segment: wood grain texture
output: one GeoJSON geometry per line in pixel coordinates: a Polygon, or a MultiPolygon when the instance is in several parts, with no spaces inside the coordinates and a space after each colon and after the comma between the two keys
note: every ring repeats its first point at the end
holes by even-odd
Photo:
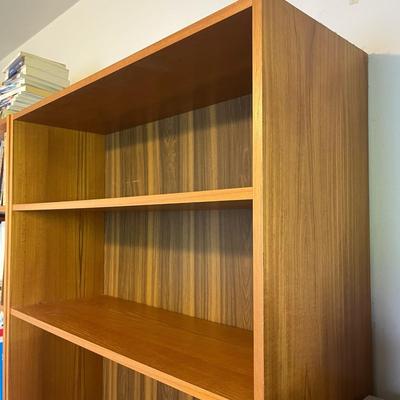
{"type": "Polygon", "coordinates": [[[106,197],[130,196],[197,191],[251,186],[251,97],[246,96],[240,98],[144,125],[106,136],[106,197]]]}
{"type": "MultiPolygon", "coordinates": [[[[105,293],[186,314],[250,329],[252,325],[251,248],[251,210],[225,211],[176,211],[172,212],[123,212],[107,213],[105,261],[105,293]]],[[[242,188],[251,184],[251,96],[243,97],[110,135],[106,139],[106,197],[131,196],[149,195],[200,190],[220,190],[224,188],[242,188]]],[[[172,390],[166,386],[146,379],[135,373],[127,374],[123,367],[105,365],[105,373],[109,391],[115,395],[109,399],[117,400],[125,390],[121,383],[121,376],[129,376],[128,388],[137,385],[134,400],[155,400],[172,390]],[[144,386],[145,394],[139,394],[144,386]]]]}
{"type": "Polygon", "coordinates": [[[133,302],[105,296],[101,296],[90,299],[74,300],[60,303],[35,305],[12,310],[12,315],[17,317],[98,354],[204,400],[241,400],[252,399],[252,331],[225,326],[133,302]]]}
{"type": "Polygon", "coordinates": [[[133,371],[109,360],[104,360],[104,377],[103,400],[123,400],[127,399],[134,400],[191,400],[195,398],[169,386],[161,384],[155,380],[133,371]]]}
{"type": "MultiPolygon", "coordinates": [[[[104,217],[102,213],[87,213],[79,211],[63,211],[56,213],[12,213],[8,225],[9,249],[7,278],[8,282],[7,307],[32,304],[102,294],[104,284],[103,272],[104,258],[104,217]]],[[[104,136],[82,133],[14,121],[12,134],[9,203],[10,210],[15,201],[30,201],[66,199],[104,195],[104,136]]],[[[8,334],[6,364],[8,399],[49,399],[60,398],[78,400],[98,399],[101,395],[102,377],[102,360],[74,346],[64,344],[40,330],[33,330],[25,325],[14,323],[6,328],[8,334]],[[33,364],[36,372],[31,380],[33,364]]]]}
{"type": "Polygon", "coordinates": [[[107,213],[106,219],[105,254],[105,294],[126,299],[212,321],[248,329],[252,329],[252,257],[251,210],[215,210],[211,211],[117,212],[107,213]]]}
{"type": "Polygon", "coordinates": [[[13,126],[12,117],[8,116],[6,120],[5,149],[5,163],[6,167],[5,186],[6,193],[5,194],[5,217],[7,221],[4,248],[4,268],[3,285],[4,291],[3,295],[4,309],[4,321],[3,344],[3,389],[3,398],[8,400],[9,372],[9,367],[8,363],[9,357],[9,327],[10,313],[9,304],[10,282],[9,276],[10,266],[10,251],[11,237],[12,215],[11,208],[12,210],[12,181],[11,179],[13,167],[11,149],[13,140],[13,126]]]}
{"type": "MultiPolygon", "coordinates": [[[[255,146],[257,164],[254,179],[255,188],[263,180],[263,224],[264,262],[253,267],[264,269],[264,320],[255,319],[255,330],[264,332],[265,398],[277,400],[293,399],[356,400],[365,398],[372,390],[368,204],[367,55],[282,0],[259,0],[258,10],[262,12],[262,52],[254,55],[259,65],[257,81],[263,83],[262,96],[258,95],[254,106],[262,109],[261,128],[255,146]]],[[[254,121],[256,127],[260,128],[260,121],[254,121]]],[[[254,202],[261,201],[256,193],[254,202]]]]}
{"type": "Polygon", "coordinates": [[[263,164],[264,152],[264,115],[263,111],[264,103],[264,91],[265,83],[263,71],[263,59],[264,51],[263,47],[264,33],[263,35],[262,1],[255,1],[252,8],[253,52],[253,83],[252,102],[253,106],[252,119],[252,138],[253,142],[252,151],[253,204],[253,324],[254,346],[254,400],[265,400],[265,360],[267,356],[265,352],[264,322],[265,318],[264,311],[264,275],[265,271],[264,264],[264,222],[263,218],[265,210],[264,197],[264,168],[263,164]]]}
{"type": "MultiPolygon", "coordinates": [[[[97,214],[83,215],[79,212],[47,215],[35,213],[14,215],[13,220],[10,273],[9,272],[11,305],[34,304],[40,302],[53,301],[63,298],[72,298],[102,293],[103,287],[103,215],[97,214]]],[[[79,400],[95,399],[101,385],[102,373],[102,362],[86,354],[82,349],[61,344],[52,337],[19,324],[14,324],[10,327],[9,344],[10,357],[8,363],[9,399],[19,399],[28,397],[34,399],[51,399],[58,398],[79,400]],[[31,374],[33,368],[39,376],[31,374]]]]}
{"type": "Polygon", "coordinates": [[[13,203],[19,203],[88,199],[104,197],[104,164],[105,151],[104,137],[100,135],[57,128],[46,126],[15,121],[13,132],[13,152],[19,156],[14,158],[13,180],[14,184],[13,203]]]}
{"type": "Polygon", "coordinates": [[[101,376],[99,381],[99,373],[102,367],[102,358],[95,354],[46,332],[12,316],[10,322],[10,328],[12,340],[10,363],[10,373],[9,377],[10,383],[9,400],[19,400],[23,399],[38,400],[100,400],[102,395],[101,376]]]}
{"type": "Polygon", "coordinates": [[[236,97],[251,93],[251,0],[241,0],[163,40],[113,65],[30,107],[16,115],[16,119],[49,125],[101,133],[109,133],[216,103],[236,97]]]}
{"type": "Polygon", "coordinates": [[[14,214],[12,235],[10,280],[11,284],[11,306],[27,305],[98,294],[103,293],[104,218],[102,213],[88,213],[77,211],[61,211],[57,213],[42,213],[38,212],[14,214]]]}
{"type": "MultiPolygon", "coordinates": [[[[103,293],[104,219],[102,213],[85,213],[76,211],[52,213],[21,213],[13,215],[12,221],[10,271],[8,275],[10,290],[10,306],[26,305],[97,295],[103,293]]],[[[31,330],[24,325],[14,324],[10,327],[9,344],[8,377],[9,399],[33,398],[38,400],[59,398],[76,400],[97,399],[96,394],[102,385],[102,360],[88,356],[82,349],[61,344],[50,335],[31,330]],[[33,382],[31,371],[32,367],[39,374],[33,382]]]]}
{"type": "Polygon", "coordinates": [[[4,137],[5,132],[6,134],[7,128],[7,118],[3,118],[1,119],[0,120],[0,136],[1,138],[4,137]]]}
{"type": "MultiPolygon", "coordinates": [[[[110,212],[106,214],[105,261],[105,293],[114,296],[213,321],[249,329],[252,327],[252,260],[251,209],[237,210],[172,211],[152,212],[110,212]]],[[[119,378],[125,374],[119,365],[108,369],[109,390],[120,395],[124,390],[119,378]]],[[[145,380],[143,384],[146,388],[145,397],[134,397],[133,400],[156,400],[160,394],[171,390],[160,383],[151,384],[145,380]]],[[[129,386],[143,382],[138,374],[130,374],[129,386]]],[[[118,396],[109,399],[117,400],[118,396]]]]}
{"type": "MultiPolygon", "coordinates": [[[[251,208],[252,203],[253,191],[253,187],[244,187],[246,188],[224,189],[163,194],[155,195],[133,196],[98,199],[37,203],[17,204],[12,207],[14,211],[64,210],[89,209],[101,209],[105,210],[116,209],[148,210],[161,209],[165,209],[200,208],[251,208]]],[[[0,214],[4,213],[5,207],[0,207],[0,214]]]]}
{"type": "MultiPolygon", "coordinates": [[[[188,399],[165,383],[202,399],[359,400],[371,392],[371,356],[368,209],[367,122],[367,56],[282,0],[241,1],[18,114],[12,141],[10,213],[13,204],[159,195],[175,193],[253,187],[253,210],[239,209],[107,211],[105,225],[102,212],[72,211],[12,212],[10,217],[9,288],[6,305],[25,307],[12,312],[21,319],[104,356],[77,363],[89,354],[13,317],[7,364],[14,381],[7,380],[9,400],[42,399],[42,394],[52,400],[63,390],[74,400],[123,400],[188,399]],[[122,299],[107,300],[107,304],[128,304],[122,298],[161,308],[153,312],[167,315],[165,309],[181,313],[176,318],[208,325],[212,321],[232,325],[228,329],[246,328],[246,335],[254,335],[254,363],[251,356],[252,343],[246,347],[246,373],[239,379],[228,371],[243,365],[232,359],[214,363],[226,345],[196,350],[203,363],[183,361],[177,347],[192,337],[199,339],[199,330],[170,334],[172,346],[164,351],[153,345],[139,347],[142,361],[120,355],[151,337],[143,334],[144,329],[126,330],[132,304],[122,313],[111,306],[110,319],[120,321],[120,332],[98,334],[105,305],[74,300],[73,306],[36,304],[103,293],[122,299]],[[99,135],[27,123],[22,120],[110,134],[105,138],[99,135]],[[83,388],[74,393],[66,386],[72,375],[83,388]],[[123,337],[135,331],[137,339],[131,346],[123,337]],[[153,381],[126,368],[132,368],[161,382],[153,381]],[[40,371],[29,376],[31,365],[39,366],[40,371]],[[148,365],[156,360],[163,368],[148,365]]],[[[141,323],[149,330],[153,322],[141,323]]]]}

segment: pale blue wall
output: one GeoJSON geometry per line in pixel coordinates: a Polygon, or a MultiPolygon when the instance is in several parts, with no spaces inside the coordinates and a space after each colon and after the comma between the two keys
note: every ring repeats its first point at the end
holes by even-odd
{"type": "Polygon", "coordinates": [[[400,400],[400,394],[400,56],[382,55],[371,55],[369,59],[369,119],[370,195],[371,241],[372,292],[376,394],[387,400],[400,400]]]}

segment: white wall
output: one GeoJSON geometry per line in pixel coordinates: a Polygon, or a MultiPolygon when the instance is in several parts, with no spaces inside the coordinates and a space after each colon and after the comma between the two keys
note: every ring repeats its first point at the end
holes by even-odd
{"type": "MultiPolygon", "coordinates": [[[[20,49],[64,63],[70,68],[70,80],[74,82],[129,55],[233,2],[233,0],[202,0],[198,1],[178,0],[153,0],[149,1],[135,0],[81,0],[71,8],[21,46],[20,49]]],[[[10,55],[0,61],[1,70],[19,49],[15,49],[10,55]]]]}
{"type": "Polygon", "coordinates": [[[400,56],[380,55],[371,55],[369,68],[370,80],[369,96],[370,106],[370,135],[369,139],[370,165],[370,201],[371,223],[371,248],[373,311],[375,371],[377,394],[386,400],[400,400],[400,394],[400,56]]]}
{"type": "MultiPolygon", "coordinates": [[[[66,63],[71,71],[71,81],[73,82],[115,62],[183,27],[235,1],[235,0],[81,0],[19,48],[66,63]]],[[[359,0],[358,4],[350,5],[350,0],[287,0],[291,3],[324,24],[337,33],[366,51],[375,53],[400,52],[400,25],[398,21],[398,0],[385,0],[383,4],[376,0],[359,0]]],[[[0,62],[1,69],[17,50],[16,48],[12,53],[0,62]]]]}

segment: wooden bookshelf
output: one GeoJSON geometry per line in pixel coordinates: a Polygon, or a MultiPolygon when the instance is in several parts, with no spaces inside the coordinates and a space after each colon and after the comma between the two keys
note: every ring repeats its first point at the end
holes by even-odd
{"type": "Polygon", "coordinates": [[[146,208],[151,209],[157,209],[168,208],[187,205],[191,208],[240,207],[250,208],[253,192],[252,188],[247,187],[245,188],[225,189],[204,191],[153,195],[141,196],[133,196],[86,200],[67,201],[40,203],[16,204],[12,207],[14,211],[65,210],[88,209],[112,209],[131,208],[142,209],[146,208]]]}
{"type": "Polygon", "coordinates": [[[57,304],[38,305],[12,310],[12,315],[127,367],[135,370],[194,396],[213,399],[232,399],[239,400],[252,399],[252,331],[230,327],[120,299],[103,296],[91,299],[75,300],[57,304]]]}
{"type": "Polygon", "coordinates": [[[170,399],[189,400],[282,400],[302,398],[354,400],[372,393],[368,213],[367,55],[282,0],[242,0],[22,111],[7,120],[9,163],[7,217],[5,400],[43,400],[145,400],[170,399]]]}

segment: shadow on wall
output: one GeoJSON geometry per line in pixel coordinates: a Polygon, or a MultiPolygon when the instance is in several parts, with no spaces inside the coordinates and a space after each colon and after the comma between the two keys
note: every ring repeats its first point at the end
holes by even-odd
{"type": "Polygon", "coordinates": [[[372,309],[373,329],[375,394],[385,400],[400,400],[400,253],[400,91],[400,56],[392,55],[370,55],[369,60],[369,165],[370,187],[371,253],[372,309]]]}
{"type": "MultiPolygon", "coordinates": [[[[374,391],[379,397],[370,396],[367,400],[400,400],[400,390],[397,388],[400,383],[400,376],[398,373],[399,367],[398,350],[394,351],[399,345],[399,337],[395,334],[388,332],[385,326],[390,326],[391,322],[382,316],[386,311],[382,309],[379,311],[375,306],[375,311],[381,315],[377,317],[381,326],[374,326],[375,361],[374,365],[375,371],[375,389],[374,391]]],[[[387,268],[383,272],[387,272],[391,270],[387,268]]]]}

